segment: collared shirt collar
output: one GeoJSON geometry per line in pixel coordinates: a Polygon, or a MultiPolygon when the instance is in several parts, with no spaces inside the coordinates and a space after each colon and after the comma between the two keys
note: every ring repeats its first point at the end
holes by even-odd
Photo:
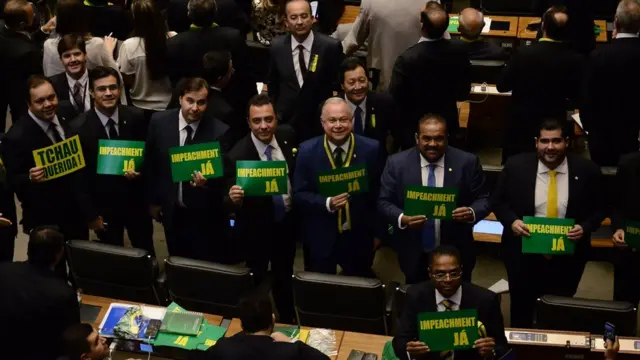
{"type": "Polygon", "coordinates": [[[638,34],[628,33],[619,33],[616,35],[616,39],[631,38],[638,38],[639,36],[638,34]]]}
{"type": "Polygon", "coordinates": [[[199,127],[200,120],[193,122],[189,124],[184,117],[182,113],[182,110],[179,110],[179,131],[183,131],[186,127],[190,125],[194,131],[194,132],[197,131],[198,125],[199,127]]]}
{"type": "MultiPolygon", "coordinates": [[[[349,150],[351,137],[349,136],[348,135],[346,142],[340,146],[343,150],[345,154],[347,154],[349,150]]],[[[336,149],[338,146],[334,144],[330,141],[328,141],[329,146],[332,153],[333,154],[334,154],[336,149]]]]}
{"type": "MultiPolygon", "coordinates": [[[[425,157],[420,154],[420,158],[421,168],[424,167],[426,167],[431,164],[425,157]]],[[[444,168],[444,159],[446,155],[444,153],[443,156],[435,163],[437,166],[438,167],[444,168]]]]}
{"type": "Polygon", "coordinates": [[[53,123],[57,125],[57,126],[61,128],[61,125],[58,119],[57,114],[51,122],[39,119],[30,111],[32,110],[28,110],[28,113],[35,122],[41,127],[44,132],[48,134],[49,128],[51,123],[53,123]]]}
{"type": "Polygon", "coordinates": [[[117,107],[113,114],[114,115],[110,116],[110,117],[102,113],[96,108],[95,107],[95,111],[103,126],[104,127],[108,126],[107,125],[108,121],[111,117],[117,126],[119,123],[119,111],[117,107]]]}
{"type": "Polygon", "coordinates": [[[446,299],[452,302],[458,306],[458,308],[460,308],[462,295],[462,285],[460,285],[456,291],[452,296],[448,298],[443,296],[436,288],[435,292],[436,300],[436,305],[441,305],[442,301],[446,299]]]}
{"type": "Polygon", "coordinates": [[[438,41],[442,39],[444,38],[442,37],[436,39],[433,39],[427,38],[423,36],[421,36],[418,42],[418,43],[425,42],[433,42],[438,41]]]}
{"type": "Polygon", "coordinates": [[[362,102],[358,105],[357,105],[353,103],[348,99],[346,95],[345,94],[345,99],[347,102],[351,110],[351,113],[354,114],[357,107],[360,107],[363,112],[367,111],[366,110],[366,105],[367,97],[364,98],[362,102]]]}
{"type": "MultiPolygon", "coordinates": [[[[565,158],[561,164],[554,170],[558,172],[558,173],[565,174],[569,173],[568,172],[568,165],[566,155],[565,158]]],[[[538,163],[538,174],[547,173],[550,169],[544,164],[539,160],[538,163]]]]}
{"type": "Polygon", "coordinates": [[[264,154],[266,150],[268,145],[270,145],[273,149],[277,149],[279,148],[276,140],[275,134],[273,135],[271,140],[269,144],[266,144],[261,141],[252,133],[251,134],[251,138],[253,143],[256,148],[257,151],[260,156],[264,154]]]}
{"type": "Polygon", "coordinates": [[[85,69],[85,71],[83,75],[77,80],[76,80],[69,76],[69,74],[65,72],[66,77],[69,85],[70,90],[73,92],[73,88],[76,82],[78,82],[84,87],[86,87],[88,80],[88,70],[85,69]]]}
{"type": "Polygon", "coordinates": [[[292,38],[291,45],[291,50],[294,51],[297,47],[300,44],[302,44],[307,51],[311,52],[311,50],[314,38],[314,33],[312,30],[307,37],[302,43],[299,43],[293,35],[291,35],[291,40],[292,38]]]}

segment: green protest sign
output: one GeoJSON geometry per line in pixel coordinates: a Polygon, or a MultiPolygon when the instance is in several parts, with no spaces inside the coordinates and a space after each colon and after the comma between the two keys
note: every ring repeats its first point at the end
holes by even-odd
{"type": "Polygon", "coordinates": [[[573,254],[575,250],[575,243],[567,238],[567,233],[574,227],[575,221],[572,219],[551,218],[524,216],[523,221],[529,229],[530,237],[522,236],[522,252],[534,254],[559,255],[573,254]]]}
{"type": "Polygon", "coordinates": [[[627,221],[625,228],[625,237],[624,239],[628,246],[632,248],[640,248],[640,222],[636,221],[627,221]]]}
{"type": "Polygon", "coordinates": [[[459,21],[459,17],[455,16],[457,17],[450,17],[448,26],[447,31],[450,33],[454,32],[458,32],[459,21]]]}
{"type": "Polygon", "coordinates": [[[98,144],[99,148],[97,162],[97,174],[108,175],[124,175],[128,170],[139,171],[142,163],[145,143],[141,141],[111,140],[105,140],[101,139],[98,144]]]}
{"type": "Polygon", "coordinates": [[[436,351],[455,350],[470,349],[478,338],[477,310],[473,309],[466,310],[435,312],[425,312],[418,315],[419,340],[427,345],[430,351],[436,351]]]}
{"type": "Polygon", "coordinates": [[[287,166],[286,161],[236,161],[236,185],[241,186],[246,196],[268,196],[282,194],[286,194],[288,190],[287,166]]]}
{"type": "Polygon", "coordinates": [[[319,191],[321,195],[329,197],[335,196],[344,193],[356,194],[359,193],[365,193],[369,191],[368,171],[364,165],[356,165],[343,168],[319,172],[317,173],[318,177],[319,191]]]}
{"type": "Polygon", "coordinates": [[[456,209],[457,201],[458,189],[452,188],[426,187],[424,186],[405,186],[404,214],[410,216],[423,215],[431,219],[452,219],[452,212],[456,209]]]}
{"type": "Polygon", "coordinates": [[[210,142],[185,146],[178,146],[169,149],[172,175],[173,182],[177,182],[190,181],[194,171],[200,171],[205,179],[223,177],[223,166],[219,142],[210,142]]]}

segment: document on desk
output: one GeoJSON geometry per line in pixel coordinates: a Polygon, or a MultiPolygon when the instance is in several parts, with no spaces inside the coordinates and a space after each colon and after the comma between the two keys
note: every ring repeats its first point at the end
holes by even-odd
{"type": "MultiPolygon", "coordinates": [[[[580,114],[578,113],[570,115],[572,118],[580,128],[584,131],[584,128],[580,118],[580,114]]],[[[586,133],[588,134],[589,133],[585,131],[585,133],[586,133]]]]}
{"type": "Polygon", "coordinates": [[[483,28],[481,33],[483,33],[485,34],[490,32],[490,28],[492,21],[492,19],[488,17],[485,17],[484,19],[485,25],[483,28]]]}

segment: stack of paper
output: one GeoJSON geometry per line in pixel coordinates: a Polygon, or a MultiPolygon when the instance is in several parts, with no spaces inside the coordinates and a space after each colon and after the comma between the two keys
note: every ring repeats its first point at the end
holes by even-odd
{"type": "MultiPolygon", "coordinates": [[[[187,336],[174,334],[163,332],[159,332],[157,338],[153,341],[153,345],[158,346],[165,346],[179,348],[188,350],[192,350],[196,349],[201,350],[206,350],[217,342],[220,338],[224,336],[226,329],[221,327],[209,324],[205,319],[202,323],[200,330],[196,336],[187,336]]],[[[167,311],[174,312],[187,312],[174,302],[167,307],[167,311]]]]}

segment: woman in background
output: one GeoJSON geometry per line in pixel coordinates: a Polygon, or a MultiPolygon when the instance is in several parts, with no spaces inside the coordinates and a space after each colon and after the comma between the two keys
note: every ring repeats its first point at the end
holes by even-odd
{"type": "Polygon", "coordinates": [[[282,0],[259,0],[257,1],[252,1],[251,25],[255,40],[266,46],[270,45],[272,40],[277,36],[282,35],[287,33],[286,29],[284,26],[284,8],[286,1],[282,0]]]}

